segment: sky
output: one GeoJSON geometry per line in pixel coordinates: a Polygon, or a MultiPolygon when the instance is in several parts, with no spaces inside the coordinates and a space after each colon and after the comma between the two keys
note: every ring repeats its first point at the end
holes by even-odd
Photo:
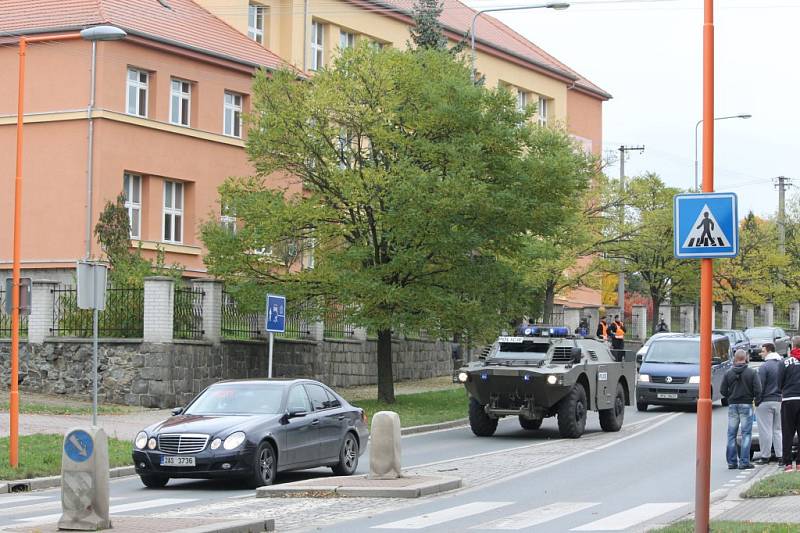
{"type": "MultiPolygon", "coordinates": [[[[623,145],[645,145],[644,153],[629,152],[625,165],[625,175],[632,176],[650,171],[659,174],[668,185],[686,189],[694,187],[694,126],[702,117],[702,48],[703,0],[575,0],[567,11],[540,9],[492,14],[615,97],[603,106],[603,156],[623,145]]],[[[794,177],[794,187],[787,193],[787,207],[799,201],[800,179],[800,33],[796,28],[800,17],[800,0],[715,0],[716,66],[715,116],[751,114],[751,119],[716,120],[715,190],[735,192],[739,199],[739,217],[751,210],[760,217],[777,213],[778,193],[774,185],[776,176],[794,177]]],[[[529,5],[533,3],[504,0],[466,0],[475,9],[529,5]]],[[[605,170],[610,176],[620,175],[617,161],[605,170]]],[[[698,148],[702,157],[702,124],[698,148]]]]}

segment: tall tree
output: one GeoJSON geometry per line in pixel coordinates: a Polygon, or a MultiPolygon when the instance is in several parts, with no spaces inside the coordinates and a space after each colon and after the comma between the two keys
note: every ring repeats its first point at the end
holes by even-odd
{"type": "Polygon", "coordinates": [[[386,402],[394,401],[391,333],[421,327],[438,334],[464,329],[476,334],[496,330],[531,297],[512,266],[500,259],[518,249],[523,234],[548,235],[570,211],[565,206],[587,183],[582,173],[564,173],[563,152],[572,145],[565,133],[532,126],[530,110],[518,111],[509,92],[472,85],[468,66],[447,52],[435,50],[375,50],[363,45],[344,52],[330,68],[299,84],[291,72],[277,72],[270,78],[260,73],[255,80],[252,117],[246,149],[259,175],[227,181],[220,193],[237,217],[239,227],[233,234],[211,221],[203,227],[203,239],[209,250],[206,260],[211,272],[227,279],[283,290],[293,300],[323,297],[336,301],[351,322],[378,333],[378,397],[386,402]],[[281,243],[313,243],[314,269],[298,269],[296,262],[278,262],[273,252],[281,243]],[[277,172],[296,189],[268,188],[265,178],[277,172]]]}
{"type": "Polygon", "coordinates": [[[412,16],[414,23],[410,30],[411,37],[411,41],[417,49],[447,50],[448,41],[443,29],[439,20],[443,9],[443,0],[415,0],[412,12],[412,16]]]}

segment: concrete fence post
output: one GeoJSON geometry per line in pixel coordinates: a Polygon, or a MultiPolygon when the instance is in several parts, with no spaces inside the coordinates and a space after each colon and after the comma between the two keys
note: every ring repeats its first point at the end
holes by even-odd
{"type": "Polygon", "coordinates": [[[648,325],[647,307],[643,305],[634,305],[632,308],[632,315],[631,334],[632,338],[639,339],[643,341],[647,339],[648,325]]]}
{"type": "Polygon", "coordinates": [[[794,302],[790,304],[789,315],[790,329],[796,331],[800,329],[800,302],[794,302]]]}
{"type": "Polygon", "coordinates": [[[28,343],[42,344],[46,337],[53,335],[52,329],[54,320],[54,293],[52,292],[58,285],[58,281],[44,280],[33,280],[31,290],[31,311],[28,321],[28,343]]]}
{"type": "Polygon", "coordinates": [[[309,324],[310,336],[312,340],[319,342],[323,341],[324,335],[324,322],[320,321],[316,321],[309,324]]]}
{"type": "Polygon", "coordinates": [[[589,335],[592,336],[596,333],[600,318],[599,315],[599,308],[595,306],[585,306],[582,310],[582,316],[587,318],[589,323],[589,335]]]}
{"type": "Polygon", "coordinates": [[[201,278],[192,281],[192,286],[203,291],[204,295],[202,309],[202,315],[204,339],[215,344],[219,344],[221,340],[222,318],[222,301],[223,285],[221,281],[211,278],[201,278]]]}
{"type": "Polygon", "coordinates": [[[753,328],[755,325],[754,315],[755,315],[753,307],[746,307],[745,310],[745,328],[753,328]]]}
{"type": "Polygon", "coordinates": [[[681,324],[681,328],[684,333],[695,333],[695,321],[694,319],[695,307],[692,303],[692,305],[681,305],[680,308],[681,324]]]}
{"type": "MultiPolygon", "coordinates": [[[[570,333],[574,332],[578,327],[580,322],[581,310],[576,308],[572,308],[564,307],[564,326],[569,328],[570,333]]],[[[592,333],[591,331],[588,333],[592,333]]]]}
{"type": "Polygon", "coordinates": [[[672,318],[671,313],[672,308],[669,303],[661,303],[658,308],[659,322],[662,318],[671,331],[672,318]]]}
{"type": "Polygon", "coordinates": [[[771,301],[761,305],[762,315],[762,319],[764,323],[762,325],[771,327],[774,326],[774,305],[771,301]]]}
{"type": "Polygon", "coordinates": [[[144,342],[161,343],[172,342],[174,329],[174,281],[171,277],[153,276],[144,279],[144,311],[143,338],[144,342]]]}
{"type": "MultiPolygon", "coordinates": [[[[352,331],[354,331],[353,338],[355,340],[366,341],[367,339],[367,329],[362,327],[357,327],[352,331]]],[[[420,337],[422,337],[421,334],[420,337]]]]}
{"type": "Polygon", "coordinates": [[[732,303],[722,303],[722,329],[732,329],[733,321],[733,307],[732,303]]]}

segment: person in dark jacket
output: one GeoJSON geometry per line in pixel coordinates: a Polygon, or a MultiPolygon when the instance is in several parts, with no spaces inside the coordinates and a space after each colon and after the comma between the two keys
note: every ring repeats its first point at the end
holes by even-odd
{"type": "Polygon", "coordinates": [[[780,369],[783,365],[782,357],[776,353],[774,343],[763,343],[761,355],[764,362],[758,369],[757,374],[762,386],[762,393],[761,402],[756,409],[756,418],[759,430],[761,457],[756,463],[764,465],[769,462],[773,446],[779,464],[782,464],[782,435],[781,412],[781,390],[779,382],[780,369]]]}
{"type": "Polygon", "coordinates": [[[795,433],[800,432],[800,336],[794,336],[792,340],[792,348],[789,355],[783,362],[783,366],[780,370],[779,383],[782,390],[782,404],[781,404],[783,457],[784,461],[784,471],[789,472],[793,470],[792,447],[795,433]]]}
{"type": "Polygon", "coordinates": [[[729,402],[726,457],[729,469],[750,469],[755,468],[750,462],[750,448],[752,435],[753,403],[757,405],[761,403],[762,388],[756,372],[747,366],[747,353],[740,349],[735,352],[734,359],[734,365],[724,376],[721,387],[721,394],[729,402]],[[740,427],[742,436],[738,459],[737,460],[736,437],[740,427]]]}

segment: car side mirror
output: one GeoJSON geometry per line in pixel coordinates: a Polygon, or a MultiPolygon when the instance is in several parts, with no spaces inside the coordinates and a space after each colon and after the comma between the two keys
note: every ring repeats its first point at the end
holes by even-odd
{"type": "Polygon", "coordinates": [[[572,347],[571,352],[572,359],[574,363],[580,363],[582,359],[582,351],[580,347],[572,347]]]}
{"type": "Polygon", "coordinates": [[[307,416],[308,412],[306,410],[302,409],[291,409],[288,413],[288,419],[303,417],[307,416]]]}
{"type": "Polygon", "coordinates": [[[176,416],[181,414],[182,413],[183,413],[184,408],[182,407],[176,407],[171,410],[172,416],[176,416]]]}

